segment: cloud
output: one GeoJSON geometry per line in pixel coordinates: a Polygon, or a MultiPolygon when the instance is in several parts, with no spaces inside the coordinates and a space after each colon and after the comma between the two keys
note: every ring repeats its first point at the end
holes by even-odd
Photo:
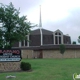
{"type": "Polygon", "coordinates": [[[19,9],[20,7],[20,10],[21,14],[25,14],[23,13],[27,12],[38,5],[39,5],[44,1],[42,0],[0,0],[0,3],[7,4],[9,4],[11,1],[15,7],[15,8],[19,9]]]}
{"type": "Polygon", "coordinates": [[[48,29],[54,31],[58,29],[59,29],[65,34],[69,34],[71,37],[72,41],[77,41],[78,37],[80,34],[80,8],[75,8],[71,10],[69,10],[69,13],[70,15],[64,19],[56,21],[47,21],[46,24],[42,25],[45,26],[43,27],[48,29]]]}
{"type": "Polygon", "coordinates": [[[58,30],[56,29],[60,29],[64,34],[69,34],[71,37],[72,41],[77,41],[77,39],[80,34],[80,8],[79,4],[80,5],[78,1],[75,3],[73,0],[74,4],[72,5],[71,3],[73,2],[70,0],[68,0],[66,5],[66,2],[63,0],[62,0],[63,4],[62,7],[60,2],[60,4],[56,2],[56,4],[55,2],[53,6],[53,3],[51,1],[55,1],[55,0],[48,1],[50,0],[48,0],[0,0],[0,3],[6,4],[10,4],[8,3],[12,2],[14,6],[18,9],[20,7],[21,16],[22,15],[28,15],[30,20],[31,20],[37,24],[39,23],[39,6],[41,3],[43,8],[41,9],[43,10],[42,13],[43,14],[42,17],[42,22],[43,28],[53,31],[58,30]],[[60,15],[60,18],[65,16],[66,14],[67,13],[68,14],[70,14],[66,17],[55,21],[55,20],[53,19],[57,17],[58,19],[60,15]],[[45,1],[45,2],[47,1],[47,3],[45,4],[42,3],[45,1]],[[69,4],[68,1],[71,1],[69,4]],[[77,7],[76,8],[76,3],[77,5],[78,3],[77,7]],[[68,13],[67,12],[67,11],[68,9],[68,13]],[[64,16],[62,15],[65,14],[64,16]],[[75,8],[74,6],[75,4],[75,8]],[[79,5],[79,8],[78,7],[79,5]]]}

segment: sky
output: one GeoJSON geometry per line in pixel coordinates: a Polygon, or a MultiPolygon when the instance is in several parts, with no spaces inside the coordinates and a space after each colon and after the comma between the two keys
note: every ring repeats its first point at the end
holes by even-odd
{"type": "MultiPolygon", "coordinates": [[[[57,30],[58,29],[63,32],[64,35],[69,34],[70,37],[71,35],[71,40],[72,42],[75,41],[78,43],[77,39],[78,39],[79,34],[80,36],[80,0],[0,0],[0,3],[2,3],[6,5],[7,3],[7,5],[11,2],[13,3],[14,7],[18,9],[20,8],[20,16],[27,15],[28,20],[32,23],[37,24],[39,24],[40,6],[41,5],[42,22],[42,27],[45,29],[53,31],[53,32],[57,30]]],[[[35,27],[38,28],[38,27],[39,26],[35,27]]]]}

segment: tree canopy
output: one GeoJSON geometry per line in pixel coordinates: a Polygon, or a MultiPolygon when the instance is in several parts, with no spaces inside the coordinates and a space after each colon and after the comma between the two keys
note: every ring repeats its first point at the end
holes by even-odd
{"type": "Polygon", "coordinates": [[[76,41],[73,41],[72,44],[76,44],[76,41]]]}
{"type": "Polygon", "coordinates": [[[78,38],[78,42],[80,43],[80,35],[78,38]]]}
{"type": "Polygon", "coordinates": [[[7,46],[11,48],[14,43],[18,41],[20,41],[26,39],[26,36],[29,32],[30,34],[30,28],[32,27],[30,22],[27,20],[26,16],[21,16],[20,18],[19,13],[20,15],[19,8],[18,10],[16,9],[15,8],[11,2],[9,5],[5,5],[1,3],[0,4],[0,49],[2,47],[6,47],[7,46]]]}

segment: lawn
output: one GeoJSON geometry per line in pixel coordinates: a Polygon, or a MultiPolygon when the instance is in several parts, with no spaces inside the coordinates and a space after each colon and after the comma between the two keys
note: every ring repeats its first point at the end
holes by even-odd
{"type": "MultiPolygon", "coordinates": [[[[0,73],[0,80],[5,80],[5,76],[10,75],[15,75],[16,77],[16,79],[14,80],[73,80],[72,77],[73,72],[74,73],[78,73],[79,75],[80,71],[80,59],[23,59],[25,60],[21,60],[23,61],[31,63],[32,67],[32,71],[30,72],[12,72],[4,73],[0,73]]],[[[10,79],[8,80],[13,80],[11,79],[10,79]]]]}

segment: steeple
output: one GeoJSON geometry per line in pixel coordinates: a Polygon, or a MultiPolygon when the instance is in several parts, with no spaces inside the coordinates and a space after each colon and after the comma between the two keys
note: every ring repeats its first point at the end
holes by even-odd
{"type": "Polygon", "coordinates": [[[42,28],[42,24],[41,13],[41,4],[40,6],[40,12],[39,23],[39,28],[42,28]]]}
{"type": "Polygon", "coordinates": [[[42,25],[41,14],[41,4],[40,6],[40,12],[39,23],[40,32],[41,38],[40,36],[41,40],[41,45],[43,45],[43,40],[42,29],[42,25]]]}

